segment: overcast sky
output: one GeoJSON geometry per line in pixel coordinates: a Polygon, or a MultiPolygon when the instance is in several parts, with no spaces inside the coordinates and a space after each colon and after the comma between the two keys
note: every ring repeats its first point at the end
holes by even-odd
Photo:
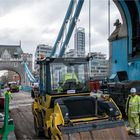
{"type": "MultiPolygon", "coordinates": [[[[46,44],[53,46],[56,39],[64,18],[66,12],[69,4],[70,0],[0,0],[0,44],[18,44],[21,39],[22,48],[25,53],[30,53],[34,54],[36,49],[37,45],[41,43],[46,44]]],[[[92,19],[91,25],[92,47],[92,51],[100,51],[108,55],[108,43],[107,38],[108,34],[107,15],[107,0],[91,0],[92,5],[91,14],[91,21],[92,19]]],[[[85,0],[82,10],[79,17],[80,20],[77,25],[85,28],[86,36],[86,49],[88,52],[88,25],[89,27],[88,18],[88,4],[89,0],[85,0]]],[[[113,24],[117,18],[121,18],[119,12],[114,3],[111,0],[111,30],[114,30],[113,24]]],[[[73,43],[74,39],[72,35],[70,42],[69,48],[73,48],[73,43]]]]}

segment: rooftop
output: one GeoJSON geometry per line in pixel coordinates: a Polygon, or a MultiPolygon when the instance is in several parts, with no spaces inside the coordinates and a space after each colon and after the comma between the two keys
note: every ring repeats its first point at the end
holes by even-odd
{"type": "Polygon", "coordinates": [[[22,53],[23,55],[23,52],[20,45],[0,45],[0,58],[3,52],[5,52],[6,49],[10,54],[13,58],[15,54],[18,55],[19,55],[19,58],[22,53]]]}

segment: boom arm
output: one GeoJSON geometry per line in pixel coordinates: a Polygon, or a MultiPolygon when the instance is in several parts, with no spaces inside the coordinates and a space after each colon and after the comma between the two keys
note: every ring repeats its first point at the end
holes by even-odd
{"type": "Polygon", "coordinates": [[[66,47],[68,44],[71,37],[73,31],[76,24],[76,20],[78,19],[80,13],[84,0],[79,0],[77,5],[76,8],[74,15],[68,29],[68,33],[67,34],[64,42],[59,54],[59,57],[62,57],[65,51],[66,47]]]}
{"type": "Polygon", "coordinates": [[[71,0],[70,5],[69,3],[69,8],[68,9],[65,17],[61,28],[59,32],[58,36],[54,45],[50,56],[52,56],[50,57],[54,56],[55,53],[57,48],[58,44],[62,38],[62,37],[64,33],[65,26],[67,23],[72,13],[74,6],[74,0],[71,0]]]}

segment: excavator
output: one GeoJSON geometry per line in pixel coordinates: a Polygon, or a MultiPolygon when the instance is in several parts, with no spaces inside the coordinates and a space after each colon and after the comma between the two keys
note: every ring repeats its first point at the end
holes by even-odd
{"type": "Polygon", "coordinates": [[[88,66],[90,57],[76,58],[78,57],[62,57],[65,51],[68,44],[77,20],[79,16],[84,0],[79,0],[74,7],[75,0],[71,0],[68,10],[65,17],[61,28],[55,43],[52,50],[50,57],[47,57],[37,62],[40,67],[40,73],[39,90],[33,94],[34,100],[32,104],[32,112],[34,119],[34,125],[35,131],[37,136],[45,136],[50,139],[62,140],[83,139],[120,139],[128,139],[128,135],[126,129],[124,121],[122,119],[122,115],[120,110],[116,104],[113,100],[108,94],[96,93],[90,91],[89,85],[87,81],[89,80],[88,70],[89,70],[88,66]],[[64,32],[66,25],[69,25],[67,31],[68,31],[64,41],[63,41],[59,55],[56,58],[55,55],[56,51],[59,46],[64,34],[64,32]]]}

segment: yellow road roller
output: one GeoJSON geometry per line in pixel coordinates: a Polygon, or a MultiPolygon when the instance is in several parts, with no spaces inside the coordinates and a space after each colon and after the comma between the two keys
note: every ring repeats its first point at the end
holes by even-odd
{"type": "Polygon", "coordinates": [[[43,60],[37,62],[40,66],[40,74],[39,91],[34,93],[34,101],[32,105],[32,109],[34,120],[34,125],[37,136],[46,136],[46,138],[61,140],[96,139],[111,139],[109,140],[118,139],[127,139],[128,137],[124,122],[122,119],[122,115],[119,109],[111,98],[107,95],[99,93],[94,93],[90,91],[89,86],[87,81],[89,80],[88,76],[88,58],[46,58],[43,60]]]}

